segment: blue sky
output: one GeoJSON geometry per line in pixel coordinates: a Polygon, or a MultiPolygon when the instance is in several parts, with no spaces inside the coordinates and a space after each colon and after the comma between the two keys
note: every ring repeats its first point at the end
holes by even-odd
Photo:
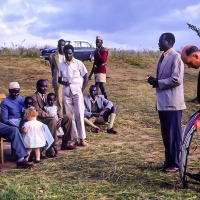
{"type": "Polygon", "coordinates": [[[168,1],[155,0],[78,0],[0,0],[0,47],[16,45],[22,44],[29,47],[36,46],[41,47],[45,45],[56,46],[58,39],[62,38],[68,40],[73,40],[77,39],[88,40],[94,44],[96,35],[102,35],[104,39],[104,46],[111,48],[124,49],[133,49],[137,50],[150,49],[158,50],[158,37],[164,32],[172,32],[176,38],[175,48],[179,50],[184,46],[188,44],[194,44],[200,47],[200,38],[191,30],[187,26],[187,22],[200,27],[200,2],[197,0],[166,0],[168,1]]]}

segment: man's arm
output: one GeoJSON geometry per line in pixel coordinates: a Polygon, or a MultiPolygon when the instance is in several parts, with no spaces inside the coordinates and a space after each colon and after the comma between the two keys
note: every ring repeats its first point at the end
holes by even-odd
{"type": "Polygon", "coordinates": [[[1,110],[2,122],[6,124],[10,125],[8,115],[8,108],[4,100],[1,102],[1,110]]]}
{"type": "Polygon", "coordinates": [[[64,81],[63,82],[62,77],[58,77],[58,83],[65,86],[69,86],[71,84],[67,81],[64,81]]]}
{"type": "Polygon", "coordinates": [[[52,53],[49,57],[49,61],[51,69],[52,74],[52,78],[53,78],[55,65],[55,58],[53,54],[52,53]]]}
{"type": "Polygon", "coordinates": [[[94,64],[93,62],[93,66],[89,76],[88,77],[89,80],[91,80],[91,78],[94,72],[94,64]]]}
{"type": "Polygon", "coordinates": [[[88,77],[87,73],[83,76],[83,80],[82,91],[83,92],[87,85],[89,80],[88,77]]]}
{"type": "Polygon", "coordinates": [[[108,54],[108,50],[106,48],[102,47],[102,49],[100,49],[97,53],[98,56],[102,63],[106,63],[107,61],[108,54]]]}

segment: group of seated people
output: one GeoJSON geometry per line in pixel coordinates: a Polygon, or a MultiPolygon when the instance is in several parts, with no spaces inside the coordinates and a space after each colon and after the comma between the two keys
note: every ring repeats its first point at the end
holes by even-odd
{"type": "MultiPolygon", "coordinates": [[[[72,139],[72,120],[69,116],[65,115],[60,116],[56,104],[56,95],[52,93],[47,94],[47,82],[43,79],[39,79],[36,84],[36,92],[30,96],[28,96],[24,99],[20,94],[20,86],[18,82],[11,82],[8,87],[9,91],[9,95],[1,102],[1,112],[0,133],[0,137],[4,138],[11,143],[12,150],[15,154],[17,167],[22,168],[31,168],[35,166],[33,163],[40,163],[42,158],[54,157],[58,157],[58,137],[62,137],[61,150],[72,150],[77,148],[77,145],[81,146],[81,143],[74,143],[72,139]]],[[[89,90],[89,95],[84,97],[85,111],[84,121],[86,125],[88,125],[94,128],[94,132],[98,133],[102,130],[95,124],[108,124],[107,133],[117,134],[117,132],[113,127],[116,114],[116,108],[111,101],[105,99],[103,95],[98,95],[98,90],[96,86],[92,85],[89,90]]],[[[0,166],[0,173],[2,170],[0,166]]]]}

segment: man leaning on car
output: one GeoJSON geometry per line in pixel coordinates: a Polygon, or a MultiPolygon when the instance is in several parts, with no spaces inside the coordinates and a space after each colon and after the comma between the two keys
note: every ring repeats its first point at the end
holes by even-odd
{"type": "Polygon", "coordinates": [[[64,48],[66,41],[64,39],[60,39],[59,41],[58,39],[58,52],[54,53],[50,55],[49,60],[51,68],[52,76],[52,86],[57,97],[57,104],[59,116],[63,116],[63,111],[62,94],[62,85],[58,83],[58,74],[60,65],[64,60],[63,48],[64,48]]]}

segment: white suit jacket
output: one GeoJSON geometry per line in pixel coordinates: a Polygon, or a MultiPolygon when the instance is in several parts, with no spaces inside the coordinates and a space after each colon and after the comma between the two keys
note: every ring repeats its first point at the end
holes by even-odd
{"type": "Polygon", "coordinates": [[[160,62],[161,54],[160,56],[157,63],[156,68],[156,76],[158,80],[158,85],[156,88],[156,93],[157,109],[158,111],[167,110],[182,110],[186,108],[186,106],[184,100],[184,89],[183,85],[184,71],[184,65],[181,59],[180,54],[173,49],[170,49],[170,50],[161,63],[160,62]]]}

